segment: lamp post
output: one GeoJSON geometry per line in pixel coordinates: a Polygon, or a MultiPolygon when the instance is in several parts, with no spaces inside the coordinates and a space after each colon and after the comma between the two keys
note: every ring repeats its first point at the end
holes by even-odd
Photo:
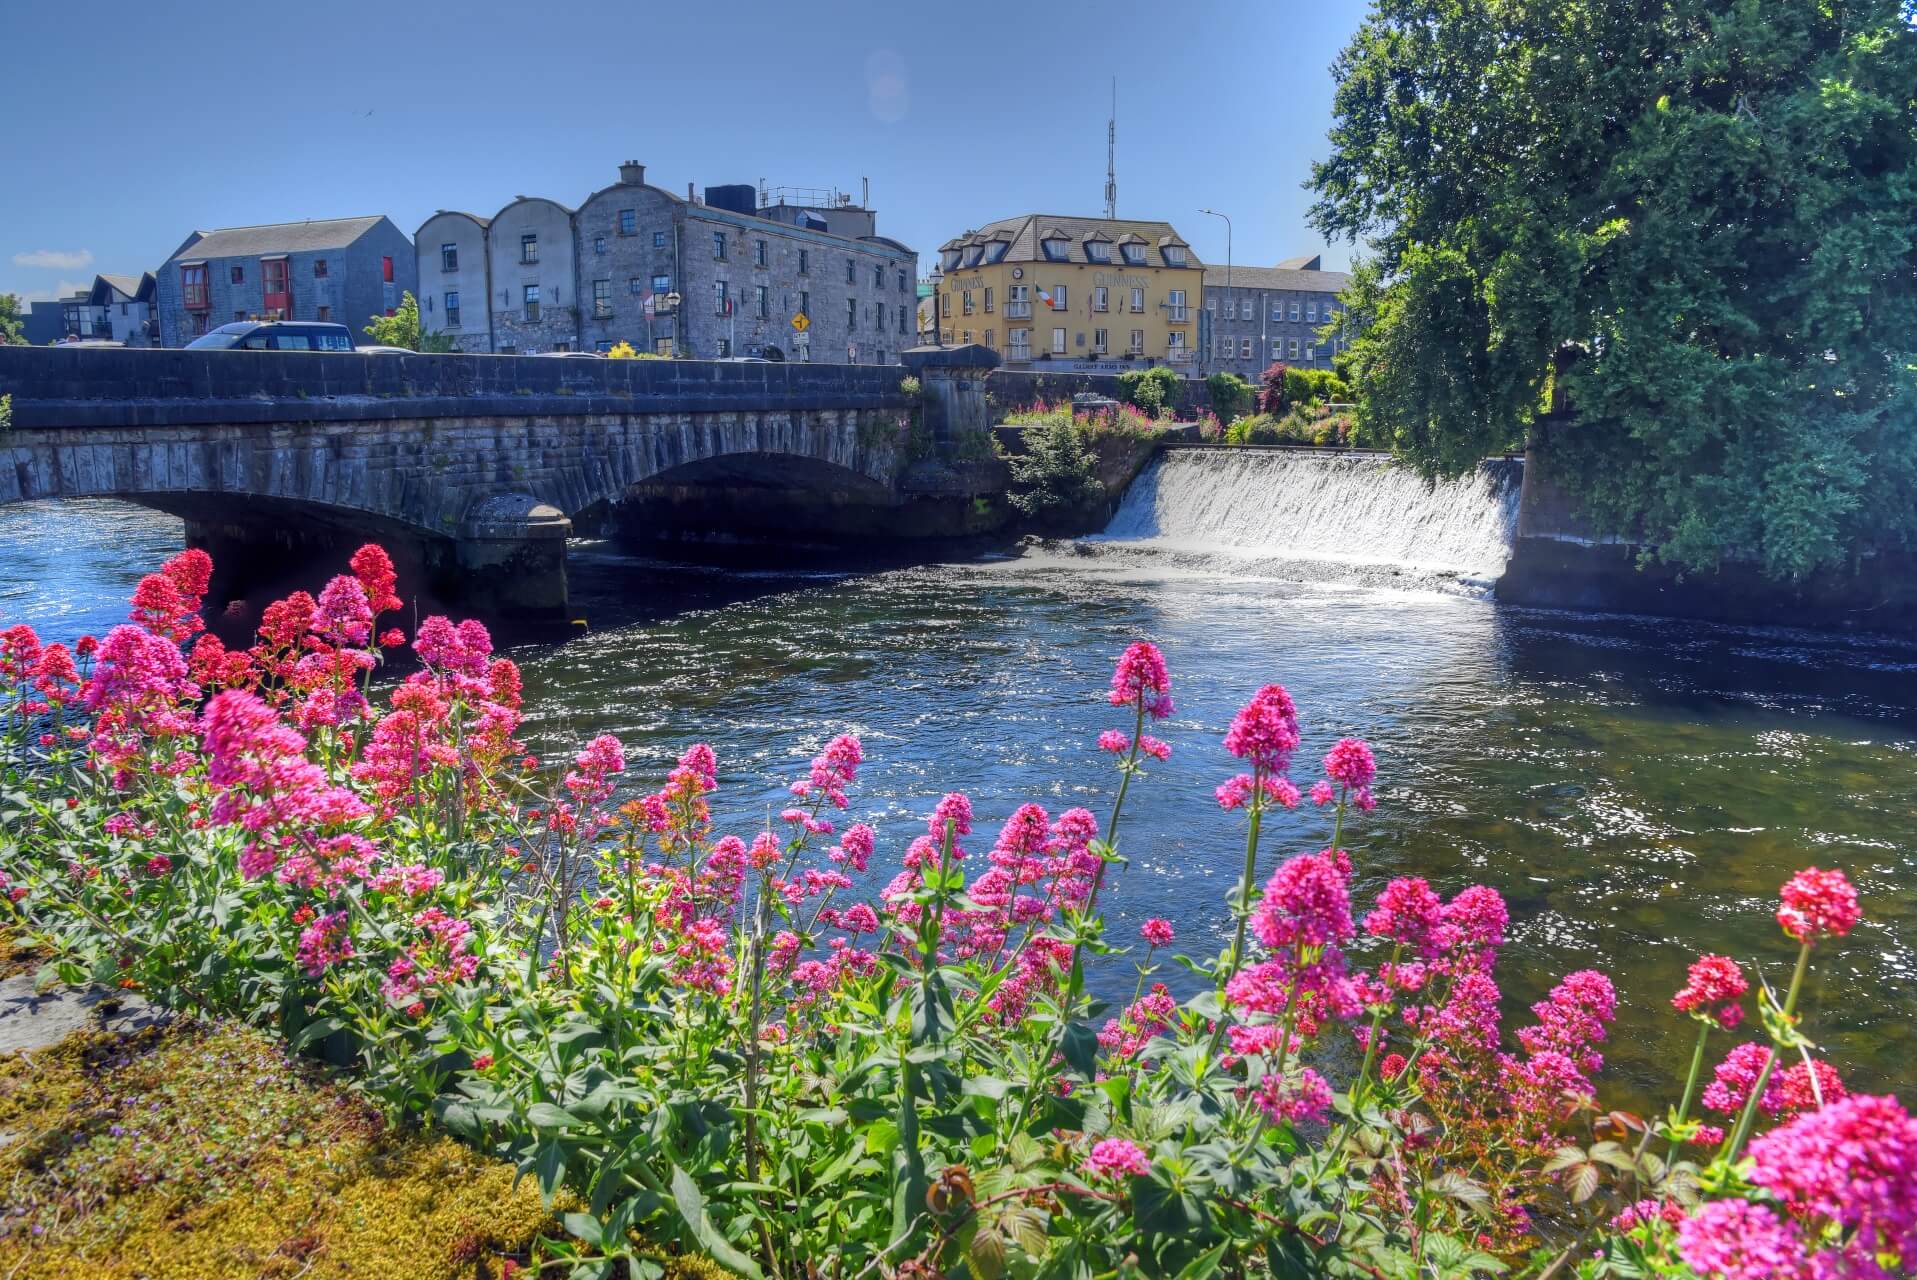
{"type": "Polygon", "coordinates": [[[676,291],[669,291],[663,298],[673,317],[672,329],[673,337],[673,356],[678,357],[681,353],[679,306],[683,297],[676,291]]]}
{"type": "MultiPolygon", "coordinates": [[[[1227,288],[1229,292],[1233,287],[1232,240],[1232,225],[1229,216],[1209,208],[1200,208],[1199,213],[1214,216],[1218,216],[1227,223],[1227,288]]],[[[1216,350],[1216,336],[1215,331],[1212,336],[1212,348],[1216,350]]],[[[1235,293],[1233,297],[1235,302],[1235,293]]]]}
{"type": "Polygon", "coordinates": [[[933,315],[934,345],[942,349],[942,319],[940,295],[940,287],[943,277],[942,267],[935,263],[930,276],[933,287],[931,298],[933,305],[933,315]]]}

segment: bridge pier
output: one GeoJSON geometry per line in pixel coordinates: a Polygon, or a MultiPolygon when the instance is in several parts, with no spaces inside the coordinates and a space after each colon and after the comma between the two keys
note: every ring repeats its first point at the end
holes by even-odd
{"type": "Polygon", "coordinates": [[[569,603],[566,564],[566,541],[572,530],[572,521],[559,509],[529,494],[515,493],[484,499],[468,514],[455,545],[459,597],[465,605],[484,615],[527,622],[565,622],[569,603]]]}

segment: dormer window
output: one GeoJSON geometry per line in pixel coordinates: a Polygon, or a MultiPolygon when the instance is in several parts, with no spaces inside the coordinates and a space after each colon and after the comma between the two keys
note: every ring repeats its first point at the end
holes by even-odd
{"type": "Polygon", "coordinates": [[[943,269],[948,272],[957,268],[962,254],[958,249],[947,250],[942,254],[943,264],[943,269]]]}
{"type": "Polygon", "coordinates": [[[1096,263],[1110,263],[1110,244],[1104,241],[1091,241],[1086,243],[1084,247],[1087,260],[1096,263]]]}
{"type": "Polygon", "coordinates": [[[1145,260],[1143,247],[1136,244],[1127,244],[1122,246],[1122,256],[1126,264],[1135,266],[1144,265],[1145,260]]]}
{"type": "Polygon", "coordinates": [[[971,247],[966,251],[964,261],[965,267],[975,267],[981,264],[984,251],[983,246],[977,245],[971,247]]]}
{"type": "Polygon", "coordinates": [[[1069,252],[1069,239],[1061,234],[1054,234],[1044,239],[1041,246],[1045,260],[1059,262],[1067,261],[1069,252]]]}
{"type": "Polygon", "coordinates": [[[1186,264],[1186,251],[1183,246],[1175,245],[1168,245],[1163,247],[1162,253],[1167,264],[1174,266],[1182,266],[1186,264]]]}
{"type": "Polygon", "coordinates": [[[1009,250],[1009,242],[1001,240],[992,242],[988,249],[988,263],[994,264],[1002,261],[1009,250]]]}

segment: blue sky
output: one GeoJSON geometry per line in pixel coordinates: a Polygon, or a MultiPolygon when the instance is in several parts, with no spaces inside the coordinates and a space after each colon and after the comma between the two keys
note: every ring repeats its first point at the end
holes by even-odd
{"type": "Polygon", "coordinates": [[[740,182],[857,189],[868,177],[881,231],[916,247],[926,268],[939,241],[995,218],[1031,211],[1094,215],[1101,211],[1110,77],[1118,77],[1118,213],[1171,220],[1207,261],[1225,261],[1225,224],[1196,211],[1206,205],[1232,215],[1235,262],[1268,264],[1310,250],[1343,267],[1349,246],[1322,244],[1304,222],[1308,164],[1324,154],[1332,89],[1328,68],[1363,16],[1361,0],[1195,0],[1182,4],[1052,0],[983,6],[892,0],[540,3],[494,1],[201,5],[105,0],[73,5],[0,0],[0,43],[14,72],[0,151],[0,291],[47,298],[106,273],[155,269],[191,229],[385,212],[409,235],[438,207],[490,213],[517,194],[543,194],[572,205],[615,179],[618,161],[638,158],[661,187],[740,182]]]}

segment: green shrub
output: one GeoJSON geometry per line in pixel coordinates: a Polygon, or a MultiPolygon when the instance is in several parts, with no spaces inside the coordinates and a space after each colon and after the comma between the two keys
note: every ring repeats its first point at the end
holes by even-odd
{"type": "Polygon", "coordinates": [[[1048,421],[1025,432],[1026,453],[1008,459],[1012,480],[1008,496],[1014,507],[1025,516],[1039,518],[1066,514],[1102,499],[1104,489],[1096,477],[1096,455],[1087,447],[1086,432],[1068,417],[1062,420],[1048,421]]]}
{"type": "Polygon", "coordinates": [[[1209,376],[1205,382],[1212,411],[1219,420],[1228,422],[1246,413],[1254,406],[1254,388],[1245,379],[1234,373],[1220,372],[1209,376]]]}
{"type": "Polygon", "coordinates": [[[1180,378],[1176,371],[1166,366],[1156,366],[1145,370],[1130,370],[1118,375],[1122,395],[1125,401],[1155,419],[1177,399],[1180,378]]]}

